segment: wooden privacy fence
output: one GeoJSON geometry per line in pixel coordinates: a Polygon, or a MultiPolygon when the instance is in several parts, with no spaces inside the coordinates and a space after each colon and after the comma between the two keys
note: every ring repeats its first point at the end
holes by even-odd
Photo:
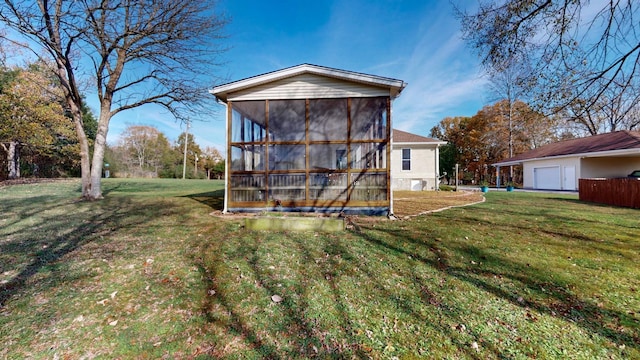
{"type": "Polygon", "coordinates": [[[617,206],[635,208],[640,208],[640,180],[631,178],[616,178],[612,179],[579,179],[579,200],[584,201],[598,203],[617,206]]]}

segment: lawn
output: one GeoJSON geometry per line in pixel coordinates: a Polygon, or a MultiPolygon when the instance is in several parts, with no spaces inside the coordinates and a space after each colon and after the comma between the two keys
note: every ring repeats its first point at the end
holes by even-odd
{"type": "MultiPolygon", "coordinates": [[[[558,194],[489,192],[484,203],[417,216],[422,211],[410,197],[398,193],[396,210],[403,220],[392,221],[381,218],[353,217],[351,230],[338,234],[306,232],[254,232],[244,229],[241,217],[215,216],[221,208],[222,182],[191,180],[106,180],[104,201],[80,202],[78,181],[0,186],[0,358],[19,359],[164,358],[430,358],[475,359],[500,358],[640,358],[640,246],[639,211],[582,203],[575,196],[558,194]]],[[[438,197],[454,195],[429,193],[423,204],[447,202],[438,197]]]]}

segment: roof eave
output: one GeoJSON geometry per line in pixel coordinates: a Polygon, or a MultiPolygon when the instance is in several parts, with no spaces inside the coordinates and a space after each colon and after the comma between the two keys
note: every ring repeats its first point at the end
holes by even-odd
{"type": "Polygon", "coordinates": [[[308,73],[362,83],[374,86],[389,88],[390,92],[390,97],[393,99],[400,95],[400,94],[407,84],[401,80],[378,76],[319,66],[307,64],[303,64],[288,68],[239,80],[214,87],[208,92],[221,101],[226,102],[229,93],[238,91],[302,74],[308,73]]]}
{"type": "Polygon", "coordinates": [[[584,153],[569,154],[552,156],[542,157],[501,162],[492,164],[494,166],[505,166],[518,165],[522,164],[526,162],[557,159],[576,157],[584,158],[595,157],[617,156],[626,155],[636,155],[640,156],[640,148],[634,148],[632,149],[610,150],[604,151],[584,153]]]}
{"type": "Polygon", "coordinates": [[[420,142],[396,142],[392,141],[392,145],[443,145],[447,144],[447,142],[441,141],[436,141],[428,142],[430,141],[420,142]]]}

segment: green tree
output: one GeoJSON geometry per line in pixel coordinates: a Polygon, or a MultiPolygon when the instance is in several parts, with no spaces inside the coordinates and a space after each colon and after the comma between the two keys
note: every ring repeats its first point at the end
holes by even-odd
{"type": "MultiPolygon", "coordinates": [[[[201,166],[206,172],[206,179],[216,178],[220,178],[220,171],[218,164],[224,164],[224,159],[220,153],[216,148],[212,147],[205,147],[205,148],[202,154],[201,166]]],[[[222,170],[222,174],[224,174],[224,167],[222,170]]]]}
{"type": "Polygon", "coordinates": [[[445,176],[448,181],[455,177],[455,166],[457,162],[456,156],[457,154],[457,150],[455,144],[451,143],[447,143],[439,148],[439,173],[445,176]]]}
{"type": "Polygon", "coordinates": [[[54,85],[40,67],[31,67],[23,70],[17,69],[9,70],[10,75],[3,77],[4,81],[0,95],[0,144],[6,155],[8,178],[17,178],[21,177],[20,168],[21,152],[23,148],[28,147],[42,155],[53,155],[56,151],[72,158],[75,135],[71,126],[64,114],[64,109],[60,104],[61,94],[60,89],[54,85]]]}
{"type": "Polygon", "coordinates": [[[181,164],[184,168],[180,168],[180,177],[182,177],[183,171],[186,178],[199,178],[198,170],[202,165],[201,159],[203,158],[203,153],[200,147],[195,141],[195,137],[193,134],[183,133],[179,135],[179,136],[174,147],[175,151],[184,155],[185,143],[185,136],[187,139],[186,167],[184,163],[184,156],[181,157],[181,164]]]}

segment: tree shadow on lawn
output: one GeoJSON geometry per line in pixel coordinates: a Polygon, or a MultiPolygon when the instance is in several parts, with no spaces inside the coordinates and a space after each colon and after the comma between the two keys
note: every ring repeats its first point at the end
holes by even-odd
{"type": "MultiPolygon", "coordinates": [[[[0,284],[0,307],[5,305],[11,298],[25,292],[27,288],[36,287],[38,292],[68,279],[68,275],[58,267],[65,262],[66,257],[91,243],[102,241],[110,235],[127,228],[135,227],[144,223],[151,217],[166,213],[167,209],[142,207],[124,198],[111,199],[94,202],[87,202],[76,199],[53,199],[49,197],[33,197],[15,201],[12,205],[14,220],[0,223],[0,232],[4,238],[0,243],[0,258],[5,260],[0,267],[0,275],[9,273],[11,277],[0,284]],[[51,277],[45,281],[30,280],[43,269],[54,269],[51,277]]],[[[110,243],[99,247],[99,253],[93,251],[92,255],[107,259],[115,250],[110,243]]]]}
{"type": "MultiPolygon", "coordinates": [[[[393,285],[384,282],[378,271],[362,254],[353,252],[336,236],[320,243],[312,243],[303,238],[296,239],[293,245],[288,244],[293,257],[302,265],[293,277],[277,275],[278,266],[288,266],[271,258],[269,254],[264,252],[270,245],[260,238],[264,233],[254,233],[240,240],[243,244],[229,251],[218,248],[198,249],[197,254],[217,254],[207,260],[200,258],[194,260],[211,294],[202,308],[208,322],[227,330],[226,335],[241,337],[246,347],[265,357],[274,359],[304,357],[369,359],[387,355],[382,349],[387,343],[376,349],[371,336],[384,336],[379,332],[370,334],[366,326],[379,326],[384,322],[392,322],[378,306],[391,309],[399,309],[407,319],[425,328],[430,328],[447,337],[457,355],[478,359],[484,358],[458,336],[459,330],[447,323],[437,323],[425,316],[425,306],[435,312],[446,312],[448,318],[457,323],[463,323],[461,312],[455,304],[448,304],[444,299],[436,299],[428,287],[433,286],[413,271],[411,283],[421,291],[417,296],[422,302],[398,293],[393,285]],[[263,319],[266,315],[259,310],[249,311],[239,308],[237,293],[227,285],[229,281],[253,283],[257,287],[244,296],[266,298],[274,294],[282,294],[282,303],[252,301],[254,307],[277,307],[278,318],[263,319]],[[362,319],[353,308],[367,300],[351,298],[364,293],[354,294],[344,287],[344,281],[354,281],[359,278],[368,290],[364,290],[381,304],[367,304],[368,311],[375,312],[362,319]],[[251,272],[235,280],[229,278],[230,266],[236,272],[243,272],[231,264],[240,264],[251,272]],[[323,300],[329,298],[318,310],[317,295],[323,300]],[[260,321],[274,322],[270,327],[264,328],[260,321]]],[[[234,356],[227,352],[215,350],[210,353],[218,357],[234,356]]],[[[375,244],[379,253],[387,252],[389,248],[383,244],[375,244]]],[[[398,335],[396,346],[402,345],[403,335],[398,335]]],[[[433,266],[438,266],[436,262],[423,259],[433,266]]],[[[374,243],[365,236],[357,234],[369,242],[374,243]]],[[[469,329],[469,334],[474,335],[474,331],[469,329]]],[[[206,246],[220,246],[210,243],[206,246]]],[[[387,341],[392,341],[389,334],[387,341]]]]}
{"type": "MultiPolygon", "coordinates": [[[[384,231],[390,237],[397,240],[388,242],[369,235],[364,232],[360,233],[368,242],[395,252],[402,253],[458,279],[479,288],[522,308],[528,308],[557,317],[576,324],[589,332],[607,338],[615,344],[640,350],[640,336],[632,330],[640,327],[637,320],[629,314],[605,308],[588,299],[583,299],[570,293],[566,284],[558,283],[557,277],[548,269],[543,269],[510,261],[502,257],[496,257],[475,246],[468,244],[462,247],[448,249],[483,266],[453,266],[441,252],[436,262],[395,244],[408,243],[418,246],[425,246],[425,240],[416,238],[411,232],[384,231]],[[511,294],[490,281],[495,278],[508,280],[522,285],[522,292],[511,294]],[[629,333],[619,329],[621,324],[635,324],[629,333]]],[[[368,232],[383,231],[375,228],[363,227],[368,232]]]]}
{"type": "Polygon", "coordinates": [[[224,199],[225,193],[224,189],[221,189],[202,193],[200,193],[183,196],[189,198],[209,207],[215,211],[222,211],[224,208],[224,199]]]}

